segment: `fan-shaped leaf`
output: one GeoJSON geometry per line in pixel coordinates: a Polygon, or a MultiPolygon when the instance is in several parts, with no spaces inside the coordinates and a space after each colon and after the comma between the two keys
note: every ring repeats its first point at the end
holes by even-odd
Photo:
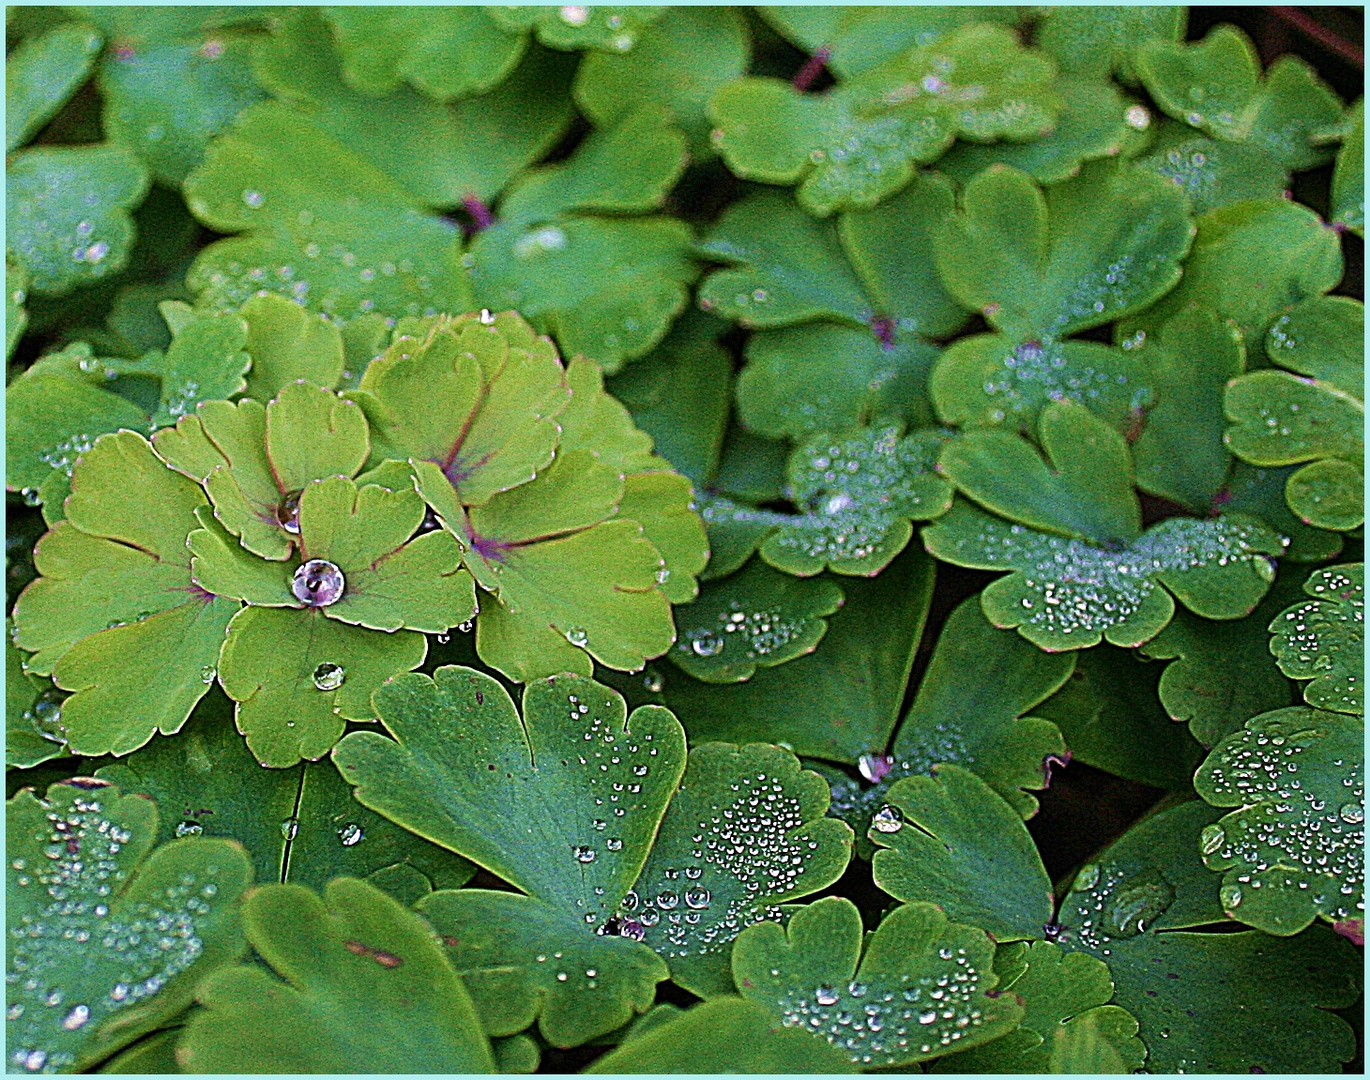
{"type": "Polygon", "coordinates": [[[1282,611],[1267,627],[1273,635],[1268,646],[1284,674],[1295,680],[1312,680],[1303,689],[1304,700],[1319,709],[1364,715],[1363,664],[1363,563],[1335,566],[1315,572],[1304,585],[1304,591],[1314,598],[1282,611]]]}

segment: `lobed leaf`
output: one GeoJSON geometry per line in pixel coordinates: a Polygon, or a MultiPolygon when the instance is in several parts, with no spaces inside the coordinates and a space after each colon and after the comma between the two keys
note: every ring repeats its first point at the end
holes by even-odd
{"type": "Polygon", "coordinates": [[[1363,649],[1363,564],[1345,564],[1315,571],[1304,584],[1304,591],[1314,598],[1285,609],[1269,623],[1269,648],[1282,672],[1293,680],[1312,680],[1302,689],[1305,702],[1321,710],[1364,715],[1363,669],[1360,665],[1363,649]]]}
{"type": "Polygon", "coordinates": [[[6,155],[27,143],[52,118],[87,79],[103,42],[100,34],[92,28],[79,24],[64,24],[22,42],[6,60],[6,155]]]}

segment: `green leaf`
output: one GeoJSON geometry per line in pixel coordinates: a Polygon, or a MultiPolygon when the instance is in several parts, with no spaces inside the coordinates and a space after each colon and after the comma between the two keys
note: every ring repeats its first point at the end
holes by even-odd
{"type": "Polygon", "coordinates": [[[1163,118],[1148,155],[1138,160],[1138,165],[1168,180],[1184,191],[1194,212],[1200,214],[1222,207],[1249,200],[1268,200],[1282,197],[1290,182],[1288,171],[1263,149],[1243,143],[1217,141],[1197,133],[1187,125],[1163,118]]]}
{"type": "MultiPolygon", "coordinates": [[[[568,94],[571,70],[565,59],[541,50],[531,50],[512,75],[487,94],[444,105],[406,87],[380,97],[357,92],[347,85],[331,32],[318,9],[297,8],[281,21],[279,30],[254,56],[257,80],[279,99],[296,105],[312,127],[382,173],[393,184],[428,208],[458,206],[469,194],[487,203],[518,174],[557,144],[575,114],[568,94]]],[[[334,196],[345,203],[334,212],[346,210],[349,189],[334,196]]],[[[470,310],[439,303],[436,311],[470,310]]],[[[368,264],[383,274],[379,262],[368,264]]]]}
{"type": "Polygon", "coordinates": [[[1228,916],[1282,938],[1301,932],[1318,917],[1332,923],[1364,918],[1364,850],[1363,720],[1304,707],[1293,707],[1260,714],[1213,749],[1195,776],[1195,788],[1210,805],[1237,808],[1203,830],[1201,841],[1204,863],[1212,870],[1224,873],[1218,898],[1228,916]]]}
{"type": "Polygon", "coordinates": [[[1137,72],[1153,99],[1170,115],[1223,141],[1249,143],[1288,170],[1311,168],[1327,159],[1324,151],[1313,145],[1312,134],[1341,119],[1342,105],[1337,95],[1319,80],[1311,67],[1293,54],[1280,57],[1262,79],[1257,51],[1243,32],[1229,25],[1218,25],[1201,42],[1153,41],[1143,44],[1136,54],[1137,72]]]}
{"type": "Polygon", "coordinates": [[[251,362],[245,350],[248,328],[240,316],[224,313],[191,314],[187,309],[183,323],[176,314],[166,318],[173,331],[173,339],[160,365],[161,383],[161,401],[152,421],[154,427],[170,425],[189,412],[201,401],[225,399],[243,391],[246,385],[243,377],[251,362]]]}
{"type": "Polygon", "coordinates": [[[1348,130],[1337,157],[1332,180],[1330,219],[1362,237],[1364,233],[1364,103],[1362,98],[1357,100],[1346,120],[1348,130]]]}
{"type": "Polygon", "coordinates": [[[5,270],[5,356],[7,363],[27,328],[28,317],[25,305],[28,297],[29,277],[24,264],[7,247],[5,270]]]}
{"type": "Polygon", "coordinates": [[[895,724],[932,595],[932,561],[915,548],[898,557],[876,578],[851,577],[840,581],[846,603],[831,618],[819,651],[773,668],[759,668],[748,682],[724,687],[704,683],[682,674],[647,674],[647,685],[663,691],[663,701],[685,720],[693,743],[717,740],[743,743],[761,741],[786,743],[798,754],[849,763],[885,744],[895,724]]]}
{"type": "Polygon", "coordinates": [[[653,351],[611,378],[607,386],[613,397],[627,407],[635,425],[650,436],[657,452],[698,487],[702,487],[717,471],[732,393],[732,358],[716,341],[724,327],[719,321],[691,308],[674,324],[669,334],[653,351]]]}
{"type": "Polygon", "coordinates": [[[592,133],[568,161],[530,172],[500,202],[500,222],[477,235],[464,259],[477,300],[492,310],[516,308],[541,330],[555,335],[565,355],[586,354],[610,372],[655,347],[684,306],[695,269],[687,257],[691,236],[685,223],[660,216],[637,218],[588,216],[597,212],[621,214],[658,209],[685,165],[684,137],[667,124],[660,108],[642,108],[627,115],[613,128],[592,133]]]}
{"type": "Polygon", "coordinates": [[[86,80],[102,44],[102,36],[90,27],[77,24],[63,24],[41,35],[27,39],[6,58],[6,155],[31,140],[86,80]]]}
{"type": "Polygon", "coordinates": [[[1123,1073],[1139,1070],[1146,1056],[1146,1048],[1136,1036],[1139,1024],[1125,1009],[1109,1004],[1114,988],[1106,963],[1079,951],[1067,953],[1052,942],[1036,941],[999,948],[995,957],[995,968],[1003,977],[1002,991],[1011,991],[1024,1000],[1026,1011],[1021,1025],[1009,1035],[994,1042],[940,1059],[933,1068],[933,1072],[990,1073],[1061,1072],[1060,1059],[1068,1054],[1083,1056],[1090,1066],[1077,1071],[1123,1073]]]}
{"type": "Polygon", "coordinates": [[[894,811],[876,819],[868,835],[877,847],[871,862],[875,884],[898,900],[936,903],[952,918],[981,928],[999,942],[1033,939],[1039,936],[1054,911],[1051,884],[1034,843],[1016,810],[974,773],[951,763],[933,767],[931,775],[899,779],[886,793],[886,806],[894,811]]]}
{"type": "Polygon", "coordinates": [[[961,502],[923,534],[927,551],[949,563],[979,569],[1016,571],[988,586],[980,596],[985,613],[996,626],[1014,627],[1037,646],[1051,650],[1088,648],[1103,639],[1128,648],[1153,638],[1170,620],[1175,609],[1170,592],[1190,610],[1207,618],[1239,618],[1254,609],[1275,576],[1269,557],[1283,554],[1282,538],[1254,519],[1232,514],[1208,520],[1173,518],[1157,523],[1131,543],[1113,549],[1045,534],[986,515],[961,502]]]}
{"type": "Polygon", "coordinates": [[[335,388],[341,379],[345,362],[342,337],[339,329],[321,315],[315,314],[277,294],[255,295],[242,306],[241,315],[249,327],[246,348],[251,357],[251,369],[247,374],[244,396],[269,402],[292,383],[303,381],[327,388],[335,388]]]}
{"type": "Polygon", "coordinates": [[[1115,986],[1114,1002],[1136,1016],[1151,1071],[1249,1072],[1253,1067],[1273,1073],[1335,1069],[1354,1054],[1354,1036],[1344,1021],[1326,1011],[1346,1007],[1358,997],[1360,962],[1353,948],[1329,929],[1316,926],[1293,938],[1274,938],[1260,932],[1216,933],[1193,929],[1222,921],[1216,879],[1200,860],[1199,833],[1219,817],[1219,812],[1197,799],[1157,814],[1136,825],[1080,871],[1058,914],[1059,943],[1069,951],[1083,950],[1107,961],[1115,986]]]}
{"type": "Polygon", "coordinates": [[[318,889],[340,875],[365,878],[408,904],[436,887],[460,887],[475,870],[470,863],[402,829],[357,802],[331,762],[305,763],[289,769],[263,769],[232,725],[232,702],[213,691],[175,739],[159,739],[115,764],[103,766],[96,775],[117,784],[124,792],[147,795],[164,809],[157,835],[159,841],[198,836],[230,838],[243,844],[251,855],[257,881],[286,881],[318,889]]]}
{"type": "Polygon", "coordinates": [[[859,329],[878,330],[897,345],[908,337],[939,337],[951,335],[965,322],[966,313],[940,283],[930,252],[932,236],[952,213],[952,189],[947,182],[930,174],[913,182],[907,190],[875,208],[841,214],[835,225],[814,221],[787,197],[775,192],[759,192],[729,207],[699,250],[732,266],[712,273],[701,288],[700,306],[751,327],[774,328],[821,320],[859,329]]]}
{"type": "Polygon", "coordinates": [[[47,682],[27,673],[24,667],[24,655],[13,645],[11,624],[5,620],[5,675],[6,721],[5,754],[6,768],[27,769],[64,754],[67,738],[61,718],[61,696],[47,682]]]}
{"type": "Polygon", "coordinates": [[[338,878],[325,887],[322,898],[298,885],[267,885],[257,890],[244,902],[243,919],[249,941],[280,979],[260,966],[240,966],[221,971],[199,989],[201,1009],[193,1014],[178,1047],[178,1060],[191,1072],[220,1072],[241,1069],[257,1072],[388,1072],[414,1068],[436,1073],[494,1071],[494,1060],[470,998],[424,921],[375,888],[351,878],[338,878]],[[423,1039],[411,1038],[416,1024],[423,1030],[423,1039]]]}
{"type": "MultiPolygon", "coordinates": [[[[865,784],[831,770],[832,813],[850,823],[858,834],[857,854],[869,860],[874,850],[869,838],[874,816],[884,808],[891,787],[906,777],[928,774],[937,763],[951,763],[976,773],[1025,819],[1037,813],[1037,800],[1025,790],[1048,787],[1051,764],[1065,760],[1066,746],[1054,722],[1023,715],[1059,689],[1075,667],[1075,653],[1046,654],[1011,632],[994,628],[984,617],[974,596],[957,605],[945,622],[915,696],[885,756],[873,749],[859,762],[865,784]]],[[[886,813],[881,820],[890,825],[900,818],[886,813]]]]}
{"type": "Polygon", "coordinates": [[[856,207],[869,208],[909,184],[916,165],[936,161],[959,134],[981,143],[1003,138],[1022,141],[1043,135],[1053,127],[1061,104],[1053,87],[1054,67],[1043,55],[1021,47],[1014,32],[992,23],[969,23],[952,30],[935,43],[916,46],[843,82],[825,95],[806,95],[777,79],[744,78],[725,85],[713,98],[710,110],[719,130],[713,142],[731,169],[742,178],[776,184],[799,184],[798,202],[817,217],[856,207]]]}
{"type": "Polygon", "coordinates": [[[945,444],[937,467],[963,493],[999,515],[1035,528],[1105,545],[1135,541],[1141,529],[1140,508],[1132,488],[1132,468],[1124,438],[1088,410],[1065,399],[1048,405],[1042,411],[1037,429],[1046,460],[1024,439],[1004,431],[975,431],[945,444]]]}
{"type": "Polygon", "coordinates": [[[1135,86],[1138,80],[1134,64],[1138,50],[1150,42],[1177,42],[1183,40],[1187,20],[1186,8],[1178,6],[1131,7],[1097,6],[1049,8],[1036,30],[1036,43],[1066,74],[1099,80],[1115,76],[1126,85],[1135,86]]]}
{"type": "Polygon", "coordinates": [[[34,561],[43,576],[29,586],[15,607],[16,645],[38,652],[29,662],[30,671],[55,674],[59,686],[79,692],[64,704],[64,724],[79,753],[128,752],[148,741],[155,731],[176,732],[208,688],[219,644],[235,605],[193,587],[185,538],[205,500],[197,487],[165,467],[136,432],[103,436],[76,467],[65,520],[41,539],[34,561]],[[138,490],[144,501],[128,503],[126,491],[138,490]]]}
{"type": "Polygon", "coordinates": [[[342,741],[333,758],[359,801],[425,838],[466,856],[524,891],[527,895],[470,889],[434,894],[421,907],[448,942],[454,964],[468,982],[490,1034],[513,1034],[540,1016],[540,1030],[554,1045],[575,1045],[615,1028],[649,1006],[666,967],[645,945],[600,932],[635,881],[685,764],[684,734],[672,715],[655,707],[637,710],[629,718],[620,696],[582,677],[564,675],[527,686],[522,721],[501,685],[469,668],[443,667],[428,676],[401,675],[376,692],[375,703],[391,740],[372,732],[355,732],[342,741]],[[497,816],[487,812],[493,798],[505,809],[497,816]]]}
{"type": "Polygon", "coordinates": [[[1176,660],[1163,672],[1157,689],[1161,703],[1173,720],[1189,723],[1191,733],[1204,747],[1210,747],[1244,723],[1251,715],[1292,704],[1293,690],[1270,655],[1268,627],[1272,619],[1297,596],[1298,579],[1286,572],[1273,585],[1270,592],[1250,615],[1240,619],[1215,622],[1178,610],[1172,622],[1158,635],[1141,647],[1140,654],[1154,660],[1176,660]]]}
{"type": "Polygon", "coordinates": [[[244,234],[212,243],[199,253],[186,281],[209,307],[236,310],[260,289],[279,293],[344,323],[371,312],[395,318],[435,310],[469,310],[472,306],[468,287],[456,261],[461,236],[455,226],[426,211],[418,199],[367,160],[284,105],[267,102],[243,110],[228,133],[211,143],[199,168],[186,179],[184,194],[197,219],[219,232],[244,234]]]}
{"type": "Polygon", "coordinates": [[[342,76],[348,85],[367,95],[389,94],[406,82],[440,103],[488,91],[508,77],[527,50],[527,35],[507,33],[490,15],[478,8],[444,8],[427,11],[401,7],[388,8],[324,7],[320,12],[334,33],[342,60],[342,76]]]}
{"type": "Polygon", "coordinates": [[[391,676],[419,667],[426,655],[426,640],[421,634],[406,630],[383,634],[332,619],[317,609],[300,610],[247,606],[230,621],[219,659],[219,682],[237,705],[236,722],[254,756],[267,767],[286,768],[303,759],[316,760],[328,752],[343,734],[347,720],[369,720],[375,716],[370,694],[391,676]],[[333,685],[340,671],[344,682],[333,685]]]}
{"type": "Polygon", "coordinates": [[[619,910],[623,935],[638,937],[668,962],[674,983],[705,998],[734,992],[728,959],[736,936],[748,925],[781,917],[780,905],[817,892],[839,880],[849,861],[853,834],[846,824],[826,817],[829,790],[821,776],[802,770],[792,753],[771,745],[695,744],[681,783],[663,819],[649,858],[619,910]]]}
{"type": "Polygon", "coordinates": [[[138,1074],[157,1074],[174,1075],[181,1072],[175,1057],[176,1042],[183,1029],[179,1027],[165,1028],[153,1033],[111,1059],[101,1066],[99,1073],[138,1074]]]}
{"type": "Polygon", "coordinates": [[[30,290],[39,294],[63,295],[78,287],[93,284],[125,267],[135,235],[131,213],[143,200],[148,188],[148,177],[139,161],[123,145],[113,143],[83,146],[43,146],[15,153],[7,162],[7,243],[22,259],[30,276],[30,290]]]}
{"type": "Polygon", "coordinates": [[[1168,499],[1196,513],[1208,512],[1227,479],[1232,465],[1224,437],[1222,403],[1229,380],[1243,375],[1245,356],[1239,330],[1201,308],[1192,308],[1174,315],[1154,338],[1134,350],[1139,362],[1153,371],[1155,402],[1147,409],[1140,431],[1132,442],[1137,486],[1146,493],[1168,499]]]}
{"type": "Polygon", "coordinates": [[[1142,314],[1122,319],[1115,328],[1115,340],[1123,342],[1141,331],[1152,333],[1179,311],[1196,304],[1238,324],[1247,344],[1261,340],[1274,320],[1298,302],[1326,293],[1341,280],[1343,265],[1338,238],[1311,210],[1293,201],[1281,198],[1243,201],[1206,212],[1196,219],[1197,230],[1180,285],[1142,314]]]}
{"type": "Polygon", "coordinates": [[[572,91],[578,105],[597,126],[610,126],[643,104],[657,104],[668,108],[676,125],[688,136],[691,156],[696,161],[712,158],[711,124],[705,108],[719,87],[743,75],[749,66],[751,47],[747,27],[740,11],[723,8],[667,8],[658,19],[644,28],[631,51],[587,51],[578,69],[572,91]]]}
{"type": "Polygon", "coordinates": [[[621,53],[633,49],[644,30],[665,15],[665,8],[640,6],[567,6],[557,9],[539,6],[491,6],[484,9],[495,21],[509,30],[532,30],[542,44],[561,50],[594,49],[621,53]]]}
{"type": "Polygon", "coordinates": [[[1229,511],[1258,517],[1291,541],[1284,556],[1288,561],[1305,563],[1326,561],[1335,557],[1342,551],[1343,541],[1340,533],[1312,527],[1294,515],[1285,497],[1287,482],[1299,467],[1259,468],[1238,460],[1234,463],[1229,484],[1215,499],[1215,505],[1229,511]]]}
{"type": "Polygon", "coordinates": [[[933,44],[963,25],[974,22],[997,22],[1011,27],[1019,21],[1016,9],[1006,6],[947,5],[936,7],[913,6],[890,8],[827,6],[769,6],[757,8],[757,13],[780,34],[807,53],[815,53],[822,47],[830,53],[826,63],[843,78],[858,75],[907,51],[910,47],[933,44]]]}
{"type": "Polygon", "coordinates": [[[937,170],[965,185],[976,173],[994,164],[1012,167],[1045,184],[1063,181],[1078,174],[1084,162],[1118,155],[1145,113],[1137,114],[1137,106],[1128,106],[1113,85],[1096,79],[1065,77],[1055,84],[1062,101],[1057,122],[1052,132],[1030,142],[958,143],[936,162],[937,170]]]}
{"type": "Polygon", "coordinates": [[[126,399],[79,379],[35,369],[19,376],[6,389],[6,487],[11,490],[32,489],[35,493],[57,473],[69,478],[80,455],[88,451],[100,435],[124,429],[146,430],[148,418],[141,408],[126,399]]]}
{"type": "Polygon", "coordinates": [[[729,996],[704,1002],[629,1040],[585,1069],[586,1073],[698,1073],[721,1072],[771,1073],[842,1073],[856,1071],[845,1055],[799,1031],[777,1029],[764,1008],[754,1002],[729,996]]]}
{"type": "Polygon", "coordinates": [[[250,39],[225,36],[217,30],[187,27],[188,34],[136,41],[121,36],[100,64],[98,83],[104,100],[103,125],[110,137],[137,152],[155,179],[168,186],[179,187],[203,159],[207,143],[227,129],[241,110],[266,97],[252,75],[250,39]]]}
{"type": "Polygon", "coordinates": [[[992,969],[993,943],[982,930],[952,922],[933,904],[919,903],[897,906],[863,944],[862,923],[856,906],[844,898],[830,897],[797,911],[786,929],[769,921],[743,931],[734,947],[733,971],[743,996],[763,1006],[783,1027],[800,1027],[845,1052],[854,1064],[869,1066],[905,1065],[992,1040],[1015,1027],[1024,1014],[1016,996],[990,997],[999,979],[992,969]],[[945,981],[946,989],[934,998],[932,993],[945,981]]]}
{"type": "Polygon", "coordinates": [[[7,803],[7,929],[11,940],[7,967],[10,1068],[19,1071],[82,1071],[190,1007],[200,979],[243,952],[238,899],[251,880],[251,863],[240,845],[218,839],[165,845],[151,851],[157,829],[156,804],[98,780],[80,778],[50,786],[44,800],[25,788],[7,803]]]}
{"type": "Polygon", "coordinates": [[[1282,672],[1292,680],[1311,680],[1303,689],[1304,700],[1318,709],[1364,715],[1363,665],[1363,563],[1341,565],[1315,571],[1304,584],[1304,591],[1313,597],[1283,611],[1268,625],[1272,637],[1268,646],[1282,672]]]}
{"type": "Polygon", "coordinates": [[[840,587],[828,580],[802,580],[776,571],[757,559],[740,573],[707,585],[699,599],[677,611],[677,640],[669,655],[678,666],[696,678],[713,683],[745,682],[761,667],[772,667],[814,652],[826,631],[824,616],[835,613],[845,600],[840,587]]]}
{"type": "Polygon", "coordinates": [[[1265,338],[1265,352],[1273,362],[1285,368],[1320,381],[1363,400],[1364,394],[1364,354],[1354,346],[1364,335],[1364,303],[1345,296],[1320,296],[1302,302],[1278,318],[1271,326],[1265,338]]]}
{"type": "Polygon", "coordinates": [[[1081,653],[1070,681],[1035,711],[1058,725],[1074,760],[1148,786],[1190,792],[1194,769],[1203,756],[1203,747],[1162,708],[1158,695],[1158,665],[1142,666],[1135,652],[1106,644],[1081,653]]]}
{"type": "Polygon", "coordinates": [[[1175,285],[1194,233],[1183,195],[1167,182],[1131,167],[1103,163],[1084,168],[1079,177],[1042,192],[1027,175],[1005,166],[992,166],[969,181],[962,195],[963,211],[939,230],[936,247],[937,266],[949,291],[963,304],[982,311],[990,325],[1017,341],[1053,339],[1107,323],[1148,307],[1175,285]]]}

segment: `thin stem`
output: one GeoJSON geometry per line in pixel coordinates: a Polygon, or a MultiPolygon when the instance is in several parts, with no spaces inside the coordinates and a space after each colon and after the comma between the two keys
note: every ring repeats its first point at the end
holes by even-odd
{"type": "Polygon", "coordinates": [[[792,84],[794,89],[801,92],[806,91],[822,71],[831,55],[830,47],[824,46],[818,49],[806,62],[794,78],[792,84]]]}
{"type": "Polygon", "coordinates": [[[1270,10],[1280,19],[1321,44],[1330,51],[1363,70],[1364,60],[1362,48],[1344,39],[1333,31],[1319,23],[1300,8],[1285,6],[1272,6],[1270,10]]]}

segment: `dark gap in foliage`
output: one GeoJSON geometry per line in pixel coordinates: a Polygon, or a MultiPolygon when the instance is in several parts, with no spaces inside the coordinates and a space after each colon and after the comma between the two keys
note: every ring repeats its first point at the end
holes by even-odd
{"type": "Polygon", "coordinates": [[[690,223],[702,234],[743,191],[743,183],[723,163],[721,157],[690,164],[668,197],[662,211],[677,216],[690,223]]]}
{"type": "Polygon", "coordinates": [[[828,896],[844,897],[855,903],[861,913],[864,927],[867,931],[875,930],[879,925],[886,911],[896,901],[874,883],[870,860],[853,857],[842,877],[826,890],[809,899],[809,903],[828,896]]]}
{"type": "Polygon", "coordinates": [[[89,775],[112,759],[95,759],[70,756],[55,758],[32,768],[8,770],[6,774],[6,799],[12,799],[17,792],[29,787],[41,796],[51,784],[58,783],[79,775],[89,775]]]}
{"type": "Polygon", "coordinates": [[[47,528],[37,508],[27,506],[18,495],[9,495],[6,500],[6,616],[10,614],[19,593],[37,574],[33,561],[32,550],[37,540],[47,528]]]}
{"type": "Polygon", "coordinates": [[[953,610],[966,599],[977,594],[1000,575],[994,572],[972,570],[939,563],[930,607],[911,671],[900,713],[901,719],[911,706],[945,623],[953,610]]]}
{"type": "Polygon", "coordinates": [[[700,997],[686,990],[668,980],[657,984],[655,1004],[670,1004],[682,1008],[686,1008],[702,1000],[700,997]]]}
{"type": "Polygon", "coordinates": [[[1333,290],[1334,294],[1350,296],[1359,299],[1364,296],[1364,239],[1348,231],[1341,234],[1343,255],[1345,264],[1344,276],[1339,286],[1333,290]]]}
{"type": "Polygon", "coordinates": [[[478,868],[475,875],[469,881],[465,887],[498,891],[515,892],[519,891],[489,871],[483,868],[478,868]]]}
{"type": "Polygon", "coordinates": [[[1113,344],[1114,336],[1114,324],[1108,324],[1090,328],[1071,334],[1071,340],[1078,341],[1092,341],[1107,345],[1113,344]]]}
{"type": "Polygon", "coordinates": [[[1147,528],[1160,521],[1175,517],[1193,516],[1187,508],[1176,502],[1139,491],[1138,495],[1141,506],[1143,527],[1147,528]]]}
{"type": "Polygon", "coordinates": [[[589,120],[577,113],[562,138],[552,148],[538,164],[542,166],[554,164],[567,160],[574,154],[584,140],[594,129],[589,120]]]}
{"type": "Polygon", "coordinates": [[[791,79],[808,58],[804,52],[781,37],[751,8],[745,8],[744,13],[752,39],[753,57],[749,74],[757,76],[791,79]]]}
{"type": "Polygon", "coordinates": [[[1027,824],[1051,880],[1058,881],[1074,868],[1118,837],[1166,795],[1164,791],[1110,774],[1074,760],[1065,768],[1053,769],[1051,787],[1035,794],[1040,802],[1040,810],[1027,824]]]}
{"type": "Polygon", "coordinates": [[[548,1046],[542,1048],[541,1060],[537,1073],[542,1074],[567,1074],[579,1072],[595,1060],[607,1053],[610,1047],[593,1045],[582,1046],[565,1049],[548,1046]]]}

